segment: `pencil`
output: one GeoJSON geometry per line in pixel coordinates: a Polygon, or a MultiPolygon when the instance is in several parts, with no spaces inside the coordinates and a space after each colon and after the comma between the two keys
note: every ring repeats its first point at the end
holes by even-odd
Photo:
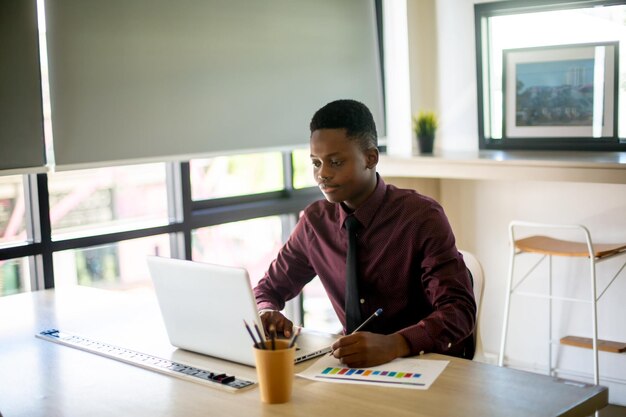
{"type": "Polygon", "coordinates": [[[244,322],[244,324],[248,332],[254,343],[255,347],[259,349],[261,348],[256,339],[249,326],[245,320],[243,320],[244,322]]]}
{"type": "Polygon", "coordinates": [[[262,349],[266,349],[266,348],[263,336],[262,335],[256,322],[254,325],[256,331],[259,336],[260,340],[260,348],[262,349]]]}
{"type": "Polygon", "coordinates": [[[289,348],[293,347],[299,334],[300,334],[301,328],[299,327],[297,327],[291,340],[288,346],[288,348],[289,348]]]}
{"type": "Polygon", "coordinates": [[[271,341],[271,346],[272,350],[276,350],[275,349],[276,329],[274,324],[272,323],[269,328],[271,341]]]}

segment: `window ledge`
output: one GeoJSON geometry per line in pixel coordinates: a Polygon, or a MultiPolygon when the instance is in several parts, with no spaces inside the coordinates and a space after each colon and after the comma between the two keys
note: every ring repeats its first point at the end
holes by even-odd
{"type": "Polygon", "coordinates": [[[480,151],[454,152],[436,152],[432,155],[398,156],[381,155],[378,169],[383,177],[433,178],[449,179],[475,179],[549,181],[626,184],[626,152],[582,152],[564,151],[552,152],[496,151],[482,150],[480,151]]]}

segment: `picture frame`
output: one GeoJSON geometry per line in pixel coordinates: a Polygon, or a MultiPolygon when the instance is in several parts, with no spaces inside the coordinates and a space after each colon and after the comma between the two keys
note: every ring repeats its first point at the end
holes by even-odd
{"type": "Polygon", "coordinates": [[[569,139],[574,140],[578,138],[613,139],[617,137],[617,68],[618,42],[609,42],[605,43],[579,44],[513,49],[503,50],[503,139],[530,138],[534,139],[549,138],[569,139]]]}

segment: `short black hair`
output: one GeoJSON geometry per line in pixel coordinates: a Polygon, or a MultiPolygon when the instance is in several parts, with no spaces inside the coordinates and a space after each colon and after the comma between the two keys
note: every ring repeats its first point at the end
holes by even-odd
{"type": "Polygon", "coordinates": [[[358,140],[363,150],[377,148],[378,142],[375,122],[371,113],[367,106],[362,103],[355,100],[347,99],[342,99],[328,103],[317,111],[314,115],[310,123],[310,132],[312,133],[317,130],[322,129],[338,129],[345,128],[347,136],[352,139],[358,140]]]}

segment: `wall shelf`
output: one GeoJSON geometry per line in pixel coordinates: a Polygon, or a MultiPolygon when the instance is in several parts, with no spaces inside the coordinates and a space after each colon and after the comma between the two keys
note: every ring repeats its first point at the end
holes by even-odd
{"type": "Polygon", "coordinates": [[[378,169],[383,177],[431,178],[446,179],[545,181],[618,184],[626,184],[626,152],[587,152],[569,151],[552,152],[544,151],[539,152],[517,151],[468,151],[466,152],[436,152],[432,155],[399,156],[381,155],[378,169]]]}

